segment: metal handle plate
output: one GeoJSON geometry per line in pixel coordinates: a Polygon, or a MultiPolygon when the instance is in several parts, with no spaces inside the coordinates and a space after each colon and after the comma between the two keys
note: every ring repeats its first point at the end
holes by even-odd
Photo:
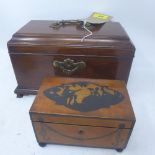
{"type": "Polygon", "coordinates": [[[62,70],[66,75],[70,75],[77,71],[78,71],[85,68],[86,67],[86,63],[83,61],[77,62],[73,62],[75,61],[69,58],[65,59],[64,61],[60,61],[54,60],[53,62],[53,66],[56,68],[58,68],[62,70]]]}

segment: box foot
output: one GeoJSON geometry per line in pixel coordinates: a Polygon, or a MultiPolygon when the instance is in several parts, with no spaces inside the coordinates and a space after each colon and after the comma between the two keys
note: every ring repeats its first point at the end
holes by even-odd
{"type": "Polygon", "coordinates": [[[46,143],[38,143],[40,147],[45,147],[46,145],[46,143]]]}
{"type": "Polygon", "coordinates": [[[17,98],[22,98],[23,96],[23,94],[21,94],[17,93],[17,98]]]}
{"type": "Polygon", "coordinates": [[[15,94],[17,94],[17,98],[21,98],[25,95],[36,95],[38,90],[28,89],[20,88],[18,85],[17,87],[14,91],[15,94]]]}
{"type": "Polygon", "coordinates": [[[124,150],[122,149],[116,149],[117,152],[122,152],[124,150]]]}

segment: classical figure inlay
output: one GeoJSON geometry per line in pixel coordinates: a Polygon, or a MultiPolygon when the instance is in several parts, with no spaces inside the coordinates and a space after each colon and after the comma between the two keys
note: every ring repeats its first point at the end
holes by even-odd
{"type": "Polygon", "coordinates": [[[104,86],[90,82],[77,82],[73,83],[70,83],[64,84],[57,86],[52,87],[44,91],[45,96],[46,96],[50,99],[55,101],[57,103],[55,104],[63,105],[69,108],[80,111],[81,112],[87,112],[96,110],[102,108],[108,108],[113,105],[120,103],[123,99],[123,97],[122,93],[107,86],[104,86]]]}

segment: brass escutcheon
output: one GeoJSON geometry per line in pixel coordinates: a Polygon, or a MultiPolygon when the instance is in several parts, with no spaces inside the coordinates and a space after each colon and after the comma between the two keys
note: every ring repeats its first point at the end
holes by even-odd
{"type": "Polygon", "coordinates": [[[53,66],[56,68],[58,68],[62,70],[66,75],[70,75],[76,72],[77,71],[78,71],[85,68],[86,67],[86,63],[83,61],[77,62],[73,62],[75,61],[69,58],[65,59],[64,61],[60,61],[54,60],[53,62],[53,66]]]}

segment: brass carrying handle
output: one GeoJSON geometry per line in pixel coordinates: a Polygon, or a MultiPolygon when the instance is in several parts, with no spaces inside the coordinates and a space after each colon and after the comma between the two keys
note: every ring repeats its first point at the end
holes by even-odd
{"type": "Polygon", "coordinates": [[[51,28],[55,28],[56,29],[61,27],[62,26],[70,24],[81,24],[82,26],[83,22],[84,21],[78,20],[63,20],[55,22],[50,25],[51,28]]]}
{"type": "Polygon", "coordinates": [[[77,62],[73,62],[75,61],[69,58],[65,59],[64,61],[60,61],[54,60],[53,62],[53,66],[56,68],[58,68],[62,70],[66,75],[70,75],[77,71],[78,71],[85,68],[86,67],[86,63],[83,61],[77,62]]]}
{"type": "MultiPolygon", "coordinates": [[[[61,21],[57,21],[51,24],[49,27],[55,29],[59,29],[61,26],[73,24],[77,25],[81,25],[82,28],[84,23],[82,20],[59,20],[61,21]]],[[[90,23],[88,22],[84,25],[88,28],[91,28],[91,26],[94,26],[90,23]]]]}

